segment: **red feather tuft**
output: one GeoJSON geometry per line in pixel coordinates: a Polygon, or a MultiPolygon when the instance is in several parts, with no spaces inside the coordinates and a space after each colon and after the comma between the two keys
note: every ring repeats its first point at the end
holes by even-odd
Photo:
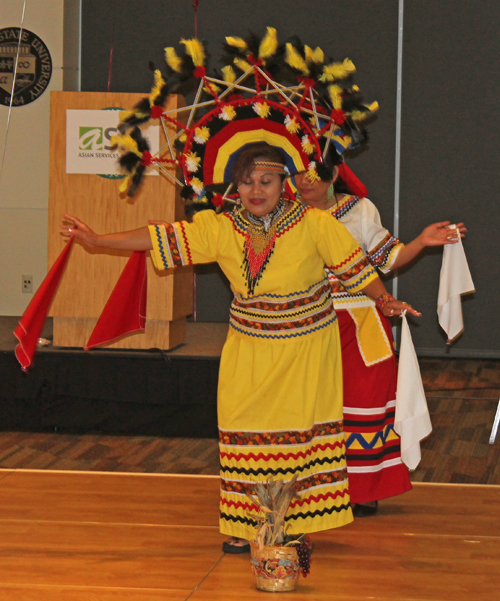
{"type": "Polygon", "coordinates": [[[224,205],[224,201],[223,197],[219,192],[217,195],[216,193],[212,199],[212,201],[213,205],[218,208],[222,207],[224,205]]]}
{"type": "Polygon", "coordinates": [[[158,119],[162,117],[163,113],[163,109],[162,107],[158,105],[153,105],[155,106],[151,107],[150,114],[151,118],[156,119],[158,119]]]}
{"type": "Polygon", "coordinates": [[[339,125],[343,124],[344,123],[346,119],[346,112],[340,109],[334,109],[331,114],[331,118],[339,125]]]}
{"type": "Polygon", "coordinates": [[[149,166],[153,164],[152,156],[150,152],[148,151],[144,151],[142,155],[142,159],[141,164],[145,166],[149,166]]]}

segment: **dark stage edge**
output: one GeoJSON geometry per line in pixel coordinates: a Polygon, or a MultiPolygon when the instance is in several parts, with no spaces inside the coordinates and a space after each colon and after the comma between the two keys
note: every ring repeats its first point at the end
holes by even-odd
{"type": "MultiPolygon", "coordinates": [[[[40,347],[37,351],[33,366],[28,373],[23,373],[14,353],[16,341],[12,334],[18,318],[12,317],[0,317],[0,429],[4,431],[52,431],[172,437],[217,438],[217,383],[221,350],[229,325],[216,323],[188,323],[187,342],[170,351],[150,350],[145,351],[96,349],[89,352],[78,349],[40,347]]],[[[51,329],[49,321],[41,335],[50,338],[51,329]]]]}

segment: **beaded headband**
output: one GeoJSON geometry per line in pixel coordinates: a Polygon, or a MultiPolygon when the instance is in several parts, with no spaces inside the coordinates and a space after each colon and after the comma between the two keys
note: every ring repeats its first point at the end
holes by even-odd
{"type": "Polygon", "coordinates": [[[282,163],[267,161],[255,161],[253,164],[253,170],[260,171],[274,172],[282,174],[286,173],[285,172],[285,167],[282,163]]]}
{"type": "Polygon", "coordinates": [[[114,141],[122,153],[118,163],[128,175],[119,189],[132,197],[143,181],[147,169],[154,166],[172,182],[182,188],[181,197],[188,202],[190,212],[205,209],[223,210],[229,207],[225,201],[234,202],[235,195],[231,185],[233,167],[241,149],[256,142],[264,142],[279,149],[285,157],[285,167],[266,164],[263,168],[276,172],[293,174],[306,171],[311,181],[331,180],[331,171],[324,160],[331,150],[340,155],[363,144],[367,139],[363,124],[378,108],[378,104],[364,105],[358,88],[351,81],[356,68],[348,58],[338,63],[326,58],[322,50],[305,45],[295,36],[283,44],[278,43],[277,31],[269,26],[262,39],[253,34],[247,39],[227,37],[224,52],[232,61],[214,75],[207,75],[205,47],[198,39],[183,39],[184,55],[179,56],[173,47],[165,48],[167,67],[166,75],[156,69],[153,90],[131,110],[122,112],[118,135],[114,141]],[[160,120],[166,141],[157,155],[152,156],[149,145],[140,129],[150,120],[160,120]],[[193,92],[194,103],[172,109],[167,107],[169,96],[193,92]]]}

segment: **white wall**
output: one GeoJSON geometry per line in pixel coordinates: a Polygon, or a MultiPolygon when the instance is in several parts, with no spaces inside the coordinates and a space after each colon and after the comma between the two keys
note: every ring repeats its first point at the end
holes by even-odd
{"type": "Polygon", "coordinates": [[[33,295],[21,292],[21,275],[32,275],[34,279],[34,292],[47,273],[47,238],[50,92],[63,90],[63,46],[64,0],[8,0],[0,0],[0,29],[21,26],[23,11],[25,7],[23,27],[38,36],[48,47],[52,59],[53,71],[49,86],[39,98],[28,105],[17,107],[0,106],[0,291],[0,315],[21,315],[33,295]]]}

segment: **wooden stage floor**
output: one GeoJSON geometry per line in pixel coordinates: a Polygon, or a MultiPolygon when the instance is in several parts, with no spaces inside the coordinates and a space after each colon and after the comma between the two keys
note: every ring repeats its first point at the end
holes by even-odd
{"type": "MultiPolygon", "coordinates": [[[[218,477],[17,470],[0,470],[0,601],[182,601],[248,601],[266,598],[267,594],[254,590],[248,556],[225,556],[220,549],[224,537],[218,533],[218,477]]],[[[385,501],[376,517],[358,519],[347,527],[312,535],[315,546],[311,575],[299,581],[297,592],[284,594],[288,600],[391,601],[490,601],[500,598],[500,487],[494,486],[416,483],[411,492],[385,501]]]]}

